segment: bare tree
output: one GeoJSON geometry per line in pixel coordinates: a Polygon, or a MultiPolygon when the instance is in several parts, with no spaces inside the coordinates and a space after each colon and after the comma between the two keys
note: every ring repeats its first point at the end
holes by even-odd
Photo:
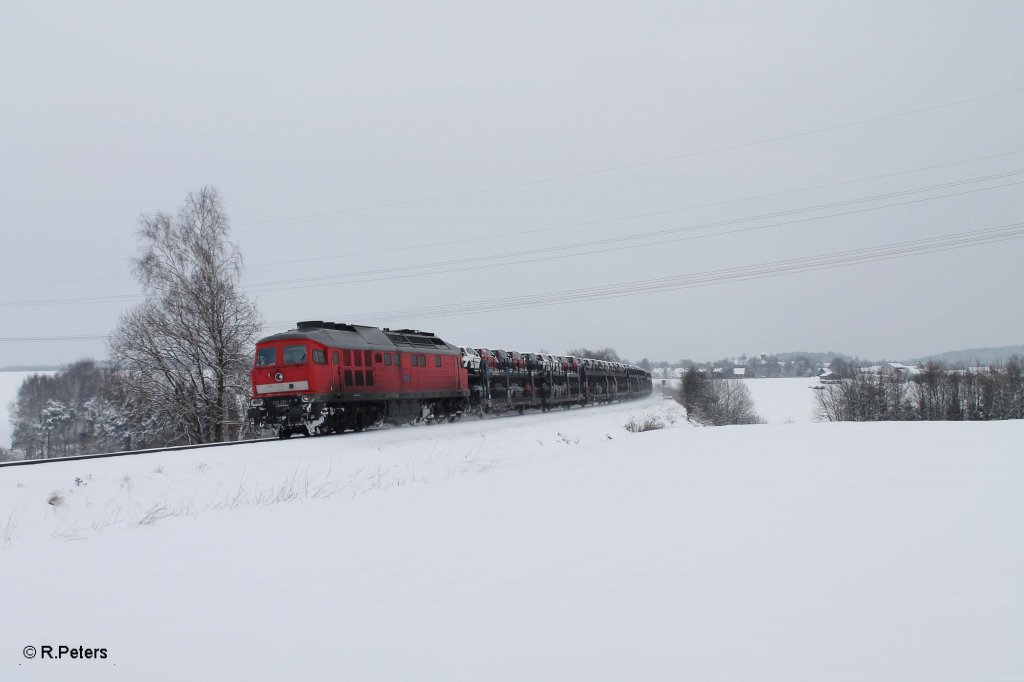
{"type": "Polygon", "coordinates": [[[908,379],[897,375],[860,374],[836,384],[822,387],[817,393],[817,419],[827,421],[935,420],[983,420],[1024,418],[1024,384],[1019,359],[1012,358],[1002,367],[946,367],[936,362],[928,362],[923,369],[908,379]]]}
{"type": "Polygon", "coordinates": [[[709,415],[712,411],[714,400],[714,393],[711,384],[714,380],[705,372],[691,367],[683,375],[680,384],[680,401],[686,410],[689,417],[700,420],[703,415],[709,415]]]}
{"type": "Polygon", "coordinates": [[[713,410],[711,417],[713,425],[734,425],[763,423],[763,419],[756,412],[751,394],[743,380],[735,379],[711,380],[714,397],[713,410]]]}
{"type": "Polygon", "coordinates": [[[748,387],[741,380],[712,378],[707,374],[691,367],[683,376],[680,389],[680,400],[687,411],[688,417],[702,424],[714,426],[764,423],[762,419],[757,413],[748,387]]]}
{"type": "Polygon", "coordinates": [[[216,442],[241,437],[251,354],[262,324],[258,308],[237,289],[243,262],[237,246],[229,240],[229,221],[216,188],[206,187],[188,196],[175,217],[162,213],[140,217],[141,255],[133,261],[135,273],[146,294],[146,301],[123,315],[109,345],[111,365],[118,369],[119,388],[134,412],[156,416],[166,442],[216,442]]]}

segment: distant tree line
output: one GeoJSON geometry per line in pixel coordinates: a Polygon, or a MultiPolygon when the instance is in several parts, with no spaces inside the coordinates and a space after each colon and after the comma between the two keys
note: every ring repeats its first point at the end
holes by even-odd
{"type": "Polygon", "coordinates": [[[244,439],[250,435],[246,421],[249,388],[248,373],[262,322],[258,309],[237,288],[243,262],[237,246],[229,240],[229,223],[217,190],[207,187],[189,195],[175,215],[160,213],[140,217],[141,252],[132,265],[146,297],[141,304],[125,313],[111,336],[105,367],[91,360],[83,360],[53,375],[33,375],[23,383],[11,408],[13,454],[25,458],[49,458],[118,450],[244,439]]]}
{"type": "Polygon", "coordinates": [[[859,362],[847,356],[818,353],[785,353],[752,357],[742,355],[737,358],[723,358],[708,362],[699,362],[684,358],[675,362],[659,361],[652,361],[646,358],[634,363],[645,370],[664,369],[687,369],[694,368],[709,371],[720,370],[719,375],[731,376],[735,368],[744,368],[746,377],[780,378],[801,377],[815,377],[822,366],[829,364],[839,368],[856,367],[859,362]]]}
{"type": "Polygon", "coordinates": [[[1024,381],[1021,358],[1013,358],[1001,367],[971,368],[958,367],[952,368],[931,361],[918,373],[909,377],[893,374],[854,372],[838,383],[823,386],[817,391],[816,404],[817,417],[824,421],[967,420],[1024,419],[1024,381]]]}
{"type": "Polygon", "coordinates": [[[114,396],[115,391],[110,380],[110,370],[99,367],[94,360],[82,360],[53,375],[39,374],[29,376],[21,385],[10,411],[13,449],[25,458],[34,459],[60,457],[123,449],[130,439],[132,431],[127,417],[114,396]]]}
{"type": "Polygon", "coordinates": [[[830,364],[840,372],[852,371],[860,362],[856,359],[841,354],[804,352],[774,354],[759,356],[748,356],[744,354],[737,358],[723,358],[710,362],[699,362],[684,358],[674,362],[644,358],[634,361],[623,358],[612,348],[589,349],[585,348],[577,348],[566,351],[567,355],[634,364],[647,371],[658,370],[698,368],[710,371],[720,369],[722,375],[732,375],[735,368],[746,368],[745,377],[815,377],[823,365],[830,364]]]}
{"type": "Polygon", "coordinates": [[[601,360],[611,362],[623,362],[619,355],[614,349],[608,347],[595,349],[581,348],[569,349],[565,355],[581,358],[587,358],[601,360]]]}

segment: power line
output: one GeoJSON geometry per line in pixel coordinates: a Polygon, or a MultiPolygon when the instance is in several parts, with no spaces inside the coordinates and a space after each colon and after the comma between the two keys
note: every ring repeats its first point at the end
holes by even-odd
{"type": "MultiPolygon", "coordinates": [[[[647,212],[539,228],[525,229],[473,237],[363,251],[350,252],[340,255],[273,261],[255,264],[251,268],[356,258],[362,256],[392,253],[442,246],[456,245],[536,234],[658,216],[679,212],[723,206],[836,187],[863,182],[900,176],[1022,154],[1024,149],[1012,151],[875,175],[743,197],[647,212]]],[[[126,277],[103,277],[63,280],[47,280],[43,282],[20,281],[0,283],[0,287],[22,287],[40,284],[70,284],[105,281],[127,281],[126,277]]],[[[110,301],[127,300],[138,300],[138,296],[121,295],[110,297],[110,301]]],[[[79,302],[78,298],[70,302],[79,302]]]]}
{"type": "MultiPolygon", "coordinates": [[[[717,237],[890,208],[1024,184],[1020,181],[879,206],[862,208],[800,219],[719,232],[693,237],[675,238],[646,243],[621,245],[625,242],[634,242],[672,235],[810,212],[955,187],[1020,175],[1024,169],[875,195],[703,224],[674,227],[655,231],[518,251],[462,258],[417,265],[395,267],[315,277],[299,278],[249,284],[239,288],[250,293],[264,293],[329,285],[351,284],[453,273],[493,267],[501,267],[603,253],[612,250],[643,248],[696,239],[717,237]],[[521,257],[617,244],[613,249],[601,249],[552,256],[548,254],[531,259],[521,257]],[[482,262],[488,262],[486,266],[454,268],[424,272],[416,272],[426,269],[482,262]],[[520,258],[504,263],[492,262],[512,258],[520,258]]],[[[32,307],[48,305],[71,305],[141,300],[143,296],[126,294],[113,296],[25,300],[0,302],[0,307],[32,307]]]]}
{"type": "MultiPolygon", "coordinates": [[[[1024,238],[1024,221],[994,227],[978,229],[932,237],[777,261],[643,280],[479,301],[363,313],[334,315],[338,319],[443,317],[530,308],[639,295],[679,289],[703,287],[855,265],[966,248],[1024,238]]],[[[109,338],[109,334],[92,335],[11,337],[0,337],[0,343],[43,342],[109,338]]],[[[292,321],[267,323],[264,329],[275,328],[292,321]]]]}
{"type": "Polygon", "coordinates": [[[654,211],[552,226],[455,239],[363,251],[349,252],[339,255],[265,262],[252,265],[251,269],[280,265],[329,261],[372,255],[418,250],[426,248],[464,244],[476,242],[511,238],[533,234],[554,232],[579,227],[584,227],[658,216],[674,213],[729,205],[751,201],[786,196],[792,194],[831,188],[857,183],[888,178],[1021,154],[1023,149],[991,155],[899,171],[756,195],[654,211]]]}
{"type": "MultiPolygon", "coordinates": [[[[293,278],[276,281],[252,283],[245,286],[247,290],[260,293],[259,287],[272,287],[285,284],[320,283],[338,279],[425,269],[474,262],[497,260],[606,244],[640,240],[682,232],[694,231],[815,211],[948,188],[1009,177],[1022,174],[1024,169],[1009,172],[869,196],[750,216],[695,225],[681,226],[641,233],[525,250],[441,261],[417,265],[395,267],[303,278],[293,278]]],[[[977,192],[1003,188],[1022,183],[1014,182],[1001,185],[878,207],[865,210],[875,210],[977,192]]],[[[850,213],[839,213],[820,217],[814,219],[846,215],[850,213]]],[[[793,223],[776,223],[775,226],[793,223]]],[[[520,263],[532,261],[516,261],[520,263]]],[[[376,280],[360,280],[364,282],[376,280]]]]}
{"type": "Polygon", "coordinates": [[[1024,237],[1024,221],[1000,226],[857,249],[815,255],[807,257],[666,277],[607,285],[463,303],[451,303],[441,306],[378,311],[354,315],[334,315],[336,319],[416,317],[438,317],[544,306],[649,293],[666,290],[723,284],[732,282],[899,258],[928,253],[966,248],[1024,237]]]}

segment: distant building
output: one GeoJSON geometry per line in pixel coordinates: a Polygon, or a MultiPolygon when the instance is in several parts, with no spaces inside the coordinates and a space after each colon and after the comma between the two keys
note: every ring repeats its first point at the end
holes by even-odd
{"type": "Polygon", "coordinates": [[[765,360],[758,363],[755,367],[751,368],[757,377],[772,378],[782,377],[783,371],[783,365],[776,361],[769,361],[765,360]]]}
{"type": "Polygon", "coordinates": [[[860,373],[877,377],[887,377],[894,378],[899,381],[908,381],[921,372],[917,367],[909,366],[896,362],[882,363],[884,364],[860,368],[860,373]]]}

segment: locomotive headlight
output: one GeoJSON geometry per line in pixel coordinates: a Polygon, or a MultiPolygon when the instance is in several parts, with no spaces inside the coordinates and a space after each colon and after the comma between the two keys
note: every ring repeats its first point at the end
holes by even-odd
{"type": "Polygon", "coordinates": [[[258,399],[251,399],[250,402],[250,406],[253,407],[259,407],[263,405],[264,401],[265,400],[261,399],[257,398],[258,399]]]}
{"type": "Polygon", "coordinates": [[[310,403],[314,401],[315,396],[310,394],[306,394],[301,396],[300,400],[305,403],[310,403]]]}

